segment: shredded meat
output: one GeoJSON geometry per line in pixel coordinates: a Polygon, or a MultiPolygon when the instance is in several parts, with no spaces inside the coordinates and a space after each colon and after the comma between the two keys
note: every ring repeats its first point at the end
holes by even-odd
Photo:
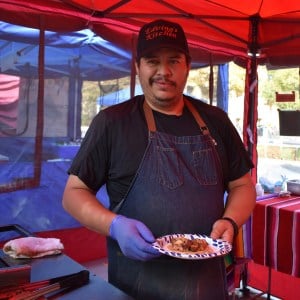
{"type": "Polygon", "coordinates": [[[195,239],[191,240],[184,237],[179,237],[175,238],[172,238],[170,242],[171,242],[170,246],[170,250],[184,252],[194,252],[205,251],[205,250],[208,246],[208,244],[205,239],[195,239]]]}

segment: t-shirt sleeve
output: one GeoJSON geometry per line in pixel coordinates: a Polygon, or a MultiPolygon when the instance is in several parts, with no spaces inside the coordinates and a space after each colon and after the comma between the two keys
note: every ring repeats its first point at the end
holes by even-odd
{"type": "Polygon", "coordinates": [[[208,126],[212,136],[216,140],[217,144],[217,148],[221,162],[223,170],[225,189],[229,181],[235,180],[241,177],[250,171],[254,166],[240,136],[238,132],[231,121],[226,113],[217,107],[214,107],[209,110],[207,114],[203,116],[208,126]]]}

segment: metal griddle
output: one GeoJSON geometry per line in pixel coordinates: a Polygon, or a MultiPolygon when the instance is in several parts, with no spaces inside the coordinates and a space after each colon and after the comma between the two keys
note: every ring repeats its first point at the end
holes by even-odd
{"type": "MultiPolygon", "coordinates": [[[[0,289],[3,287],[13,285],[18,285],[30,282],[31,266],[29,265],[30,259],[14,259],[4,253],[1,246],[0,253],[0,289]]],[[[1,244],[4,244],[7,237],[13,237],[11,238],[33,236],[33,234],[16,224],[11,224],[13,225],[0,226],[0,240],[1,244]]]]}

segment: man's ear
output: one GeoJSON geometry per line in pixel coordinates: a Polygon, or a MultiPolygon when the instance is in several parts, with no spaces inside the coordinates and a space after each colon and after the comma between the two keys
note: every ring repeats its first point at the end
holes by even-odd
{"type": "Polygon", "coordinates": [[[137,75],[139,75],[139,62],[135,61],[135,70],[137,75]]]}
{"type": "Polygon", "coordinates": [[[191,69],[191,62],[189,62],[188,65],[188,71],[192,70],[191,69]]]}

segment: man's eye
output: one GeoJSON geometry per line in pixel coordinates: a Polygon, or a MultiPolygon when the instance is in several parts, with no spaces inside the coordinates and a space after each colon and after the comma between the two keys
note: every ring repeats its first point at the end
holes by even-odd
{"type": "Polygon", "coordinates": [[[155,65],[158,64],[158,61],[154,59],[151,59],[147,60],[147,63],[151,65],[155,65]]]}
{"type": "Polygon", "coordinates": [[[179,64],[181,62],[177,59],[173,59],[169,62],[174,65],[176,64],[179,64]]]}

